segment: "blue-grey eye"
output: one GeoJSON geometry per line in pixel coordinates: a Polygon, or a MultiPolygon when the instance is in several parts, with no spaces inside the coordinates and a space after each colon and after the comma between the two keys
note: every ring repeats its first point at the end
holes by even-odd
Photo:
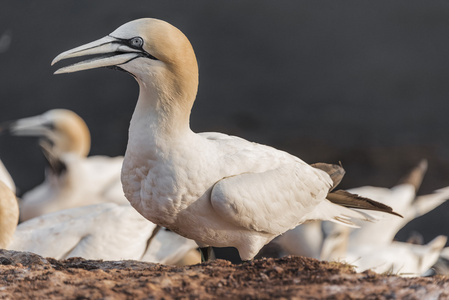
{"type": "Polygon", "coordinates": [[[141,48],[142,47],[144,42],[142,38],[138,37],[135,37],[129,40],[131,47],[137,48],[141,48]]]}

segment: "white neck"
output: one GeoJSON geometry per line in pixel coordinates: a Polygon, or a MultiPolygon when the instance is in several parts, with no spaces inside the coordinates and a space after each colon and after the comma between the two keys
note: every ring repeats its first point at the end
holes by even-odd
{"type": "Polygon", "coordinates": [[[140,91],[138,100],[130,123],[127,153],[137,155],[137,157],[148,158],[160,150],[170,148],[173,143],[179,142],[183,139],[191,136],[192,132],[190,129],[189,123],[191,104],[186,99],[174,99],[174,96],[170,94],[170,90],[160,88],[159,84],[147,84],[139,82],[140,91]]]}

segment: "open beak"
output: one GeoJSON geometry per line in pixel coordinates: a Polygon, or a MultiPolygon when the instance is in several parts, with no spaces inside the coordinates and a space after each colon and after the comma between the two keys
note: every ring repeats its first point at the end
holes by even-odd
{"type": "Polygon", "coordinates": [[[102,67],[115,66],[119,66],[128,62],[138,57],[142,56],[142,52],[138,49],[134,49],[128,46],[120,39],[109,36],[100,39],[64,52],[55,57],[51,64],[52,66],[59,61],[65,59],[83,56],[96,55],[95,57],[58,69],[54,74],[68,73],[102,67]]]}

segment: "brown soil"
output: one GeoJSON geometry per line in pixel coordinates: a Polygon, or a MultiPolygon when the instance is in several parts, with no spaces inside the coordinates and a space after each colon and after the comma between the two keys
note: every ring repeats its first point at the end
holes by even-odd
{"type": "Polygon", "coordinates": [[[301,299],[449,299],[449,277],[419,278],[403,278],[395,276],[379,275],[372,272],[355,273],[350,266],[338,263],[330,263],[302,257],[288,257],[280,259],[260,259],[245,263],[234,265],[224,260],[218,260],[208,263],[184,267],[179,267],[133,261],[95,261],[76,258],[61,261],[49,258],[43,258],[32,253],[0,250],[0,299],[180,299],[208,299],[212,298],[249,299],[272,299],[276,298],[301,299]]]}

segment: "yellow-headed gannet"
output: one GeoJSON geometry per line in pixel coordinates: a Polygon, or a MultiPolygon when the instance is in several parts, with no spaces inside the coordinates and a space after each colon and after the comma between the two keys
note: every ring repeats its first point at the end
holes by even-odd
{"type": "Polygon", "coordinates": [[[241,138],[219,133],[193,133],[189,125],[190,112],[196,96],[198,85],[198,66],[192,46],[184,34],[169,23],[150,18],[134,20],[121,26],[106,37],[60,54],[53,60],[52,64],[64,59],[81,56],[94,55],[91,59],[60,69],[54,73],[66,73],[101,67],[111,67],[127,71],[137,80],[140,90],[138,101],[130,123],[128,144],[122,170],[122,182],[125,195],[133,206],[149,220],[194,240],[202,247],[211,246],[221,247],[230,246],[237,248],[243,261],[252,259],[264,245],[278,235],[310,219],[330,220],[352,225],[351,218],[368,219],[369,215],[347,208],[375,209],[393,212],[390,208],[366,199],[356,198],[342,191],[329,195],[334,183],[328,172],[334,167],[322,164],[316,168],[285,152],[263,145],[250,142],[241,138]]]}
{"type": "Polygon", "coordinates": [[[16,197],[12,191],[4,182],[0,180],[0,248],[3,249],[7,248],[11,243],[14,237],[14,235],[19,219],[19,209],[16,197]]]}
{"type": "Polygon", "coordinates": [[[1,160],[0,161],[0,181],[1,181],[8,186],[9,190],[10,188],[13,193],[17,192],[16,191],[16,187],[13,179],[1,160]]]}
{"type": "Polygon", "coordinates": [[[45,173],[45,179],[43,183],[24,194],[20,202],[20,220],[24,221],[40,215],[65,209],[99,203],[110,202],[121,204],[129,203],[125,197],[121,186],[120,175],[123,157],[91,156],[87,157],[91,144],[89,129],[81,117],[72,111],[64,109],[53,109],[40,115],[17,120],[9,123],[9,130],[13,135],[28,136],[39,136],[41,145],[48,162],[48,167],[45,173]]]}

